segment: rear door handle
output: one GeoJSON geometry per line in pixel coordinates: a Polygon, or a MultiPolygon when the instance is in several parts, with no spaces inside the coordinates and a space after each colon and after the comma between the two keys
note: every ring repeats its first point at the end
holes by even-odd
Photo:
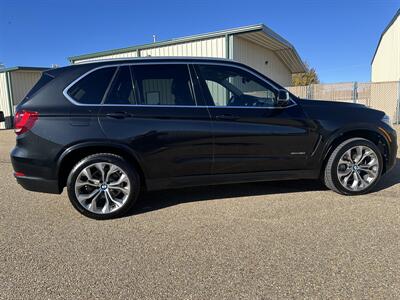
{"type": "Polygon", "coordinates": [[[234,115],[228,114],[224,114],[222,115],[218,115],[214,118],[216,119],[219,120],[232,121],[237,120],[241,117],[234,115]]]}
{"type": "Polygon", "coordinates": [[[113,112],[111,113],[107,113],[106,116],[111,118],[120,119],[128,118],[133,116],[132,114],[125,112],[113,112]]]}

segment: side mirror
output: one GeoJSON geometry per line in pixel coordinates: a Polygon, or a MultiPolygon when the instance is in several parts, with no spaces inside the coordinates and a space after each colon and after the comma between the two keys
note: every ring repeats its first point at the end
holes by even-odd
{"type": "Polygon", "coordinates": [[[287,105],[290,100],[290,96],[288,91],[282,89],[278,91],[277,104],[279,106],[283,106],[287,105]]]}

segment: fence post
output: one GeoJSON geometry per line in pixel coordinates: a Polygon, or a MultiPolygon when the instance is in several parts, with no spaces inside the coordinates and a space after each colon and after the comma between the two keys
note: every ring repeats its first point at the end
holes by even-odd
{"type": "Polygon", "coordinates": [[[356,82],[354,82],[353,87],[353,101],[354,103],[358,103],[358,90],[357,92],[358,87],[358,83],[356,82]]]}
{"type": "Polygon", "coordinates": [[[307,97],[308,99],[312,99],[311,90],[312,85],[310,83],[307,87],[307,97]]]}
{"type": "Polygon", "coordinates": [[[399,78],[398,85],[398,94],[397,105],[396,120],[396,124],[399,125],[400,123],[400,80],[399,78]]]}

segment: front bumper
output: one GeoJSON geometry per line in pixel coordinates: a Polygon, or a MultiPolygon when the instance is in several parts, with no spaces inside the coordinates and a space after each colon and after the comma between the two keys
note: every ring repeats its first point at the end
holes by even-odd
{"type": "Polygon", "coordinates": [[[381,132],[385,135],[386,141],[388,145],[388,155],[386,158],[386,164],[385,173],[389,172],[396,165],[397,161],[397,154],[398,150],[397,135],[396,130],[391,127],[387,126],[384,128],[380,128],[381,132]]]}

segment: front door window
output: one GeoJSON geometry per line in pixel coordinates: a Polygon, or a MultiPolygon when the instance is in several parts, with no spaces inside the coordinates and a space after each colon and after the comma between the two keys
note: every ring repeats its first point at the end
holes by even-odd
{"type": "Polygon", "coordinates": [[[213,102],[215,106],[228,106],[251,107],[272,107],[276,106],[276,91],[266,83],[250,73],[238,68],[228,66],[212,65],[199,65],[198,68],[200,75],[203,80],[203,89],[205,89],[206,97],[213,102]]]}

